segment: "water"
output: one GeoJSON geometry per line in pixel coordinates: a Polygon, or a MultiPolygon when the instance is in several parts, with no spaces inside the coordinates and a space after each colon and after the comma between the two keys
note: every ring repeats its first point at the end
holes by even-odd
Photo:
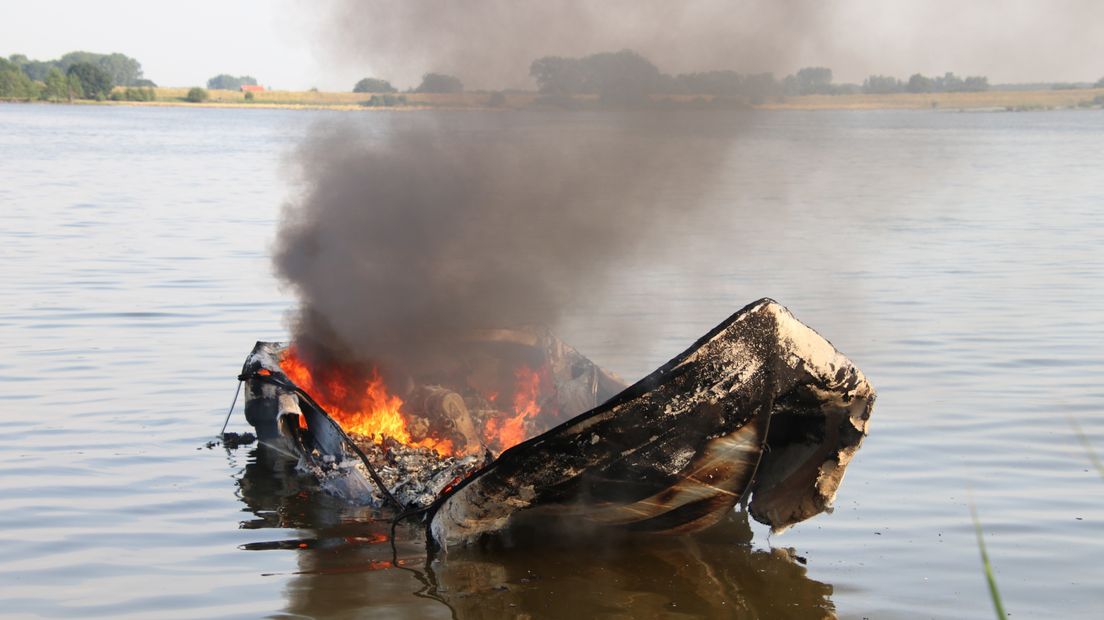
{"type": "MultiPolygon", "coordinates": [[[[386,528],[265,468],[248,449],[203,448],[222,423],[242,360],[255,340],[286,338],[284,319],[294,300],[272,277],[268,256],[282,206],[295,191],[285,157],[312,123],[349,114],[303,111],[2,105],[0,109],[0,396],[5,431],[0,439],[0,593],[4,615],[15,617],[494,617],[680,616],[809,617],[992,617],[968,509],[975,502],[1006,608],[1017,617],[1095,617],[1104,604],[1104,484],[1068,421],[1075,418],[1098,453],[1104,453],[1104,135],[1104,117],[1094,111],[1029,113],[847,112],[735,114],[716,133],[731,143],[722,173],[705,192],[711,204],[668,231],[675,255],[627,257],[601,303],[581,303],[560,331],[583,352],[628,379],[647,373],[745,303],[763,296],[775,297],[854,360],[880,391],[868,439],[843,483],[836,509],[775,538],[735,521],[703,538],[642,540],[630,547],[463,552],[427,563],[417,527],[400,528],[395,568],[386,528]]],[[[517,117],[530,130],[566,131],[604,118],[583,112],[567,120],[540,115],[517,117]]],[[[382,128],[416,119],[413,114],[363,113],[353,120],[382,128]]],[[[439,113],[441,123],[478,121],[478,113],[439,113]]]]}

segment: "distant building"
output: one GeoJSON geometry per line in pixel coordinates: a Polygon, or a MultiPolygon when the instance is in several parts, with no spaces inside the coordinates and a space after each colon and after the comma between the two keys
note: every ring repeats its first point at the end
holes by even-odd
{"type": "Polygon", "coordinates": [[[260,85],[240,85],[240,92],[264,92],[265,88],[260,85]]]}

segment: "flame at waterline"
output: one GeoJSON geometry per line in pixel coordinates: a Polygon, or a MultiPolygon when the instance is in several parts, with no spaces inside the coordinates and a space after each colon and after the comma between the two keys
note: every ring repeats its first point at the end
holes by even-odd
{"type": "Polygon", "coordinates": [[[402,399],[390,393],[376,368],[372,367],[365,373],[356,373],[336,365],[312,370],[294,348],[289,348],[280,361],[281,368],[291,381],[308,393],[346,432],[368,437],[380,444],[387,437],[405,445],[432,449],[442,456],[453,455],[452,442],[429,437],[416,441],[411,437],[406,425],[406,420],[400,411],[403,405],[402,399]]]}

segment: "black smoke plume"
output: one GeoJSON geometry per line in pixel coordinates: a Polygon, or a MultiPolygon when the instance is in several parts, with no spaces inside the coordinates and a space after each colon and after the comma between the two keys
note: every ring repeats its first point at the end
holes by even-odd
{"type": "Polygon", "coordinates": [[[317,22],[319,39],[325,51],[338,62],[367,68],[400,84],[415,86],[425,72],[440,72],[459,76],[469,89],[533,88],[527,74],[531,61],[542,56],[583,56],[597,52],[633,49],[670,72],[730,69],[744,72],[791,71],[794,58],[827,46],[823,38],[831,4],[818,0],[503,0],[341,0],[317,22]]]}
{"type": "Polygon", "coordinates": [[[534,324],[554,326],[566,308],[601,297],[604,283],[628,256],[657,257],[665,251],[663,230],[689,215],[701,198],[699,190],[721,163],[726,142],[701,115],[661,110],[583,113],[571,118],[548,112],[457,113],[441,115],[416,113],[371,117],[364,123],[342,122],[318,128],[301,146],[297,159],[302,172],[303,195],[286,209],[275,257],[278,274],[293,287],[301,302],[295,322],[295,338],[335,357],[409,363],[444,352],[476,330],[534,324]]]}
{"type": "MultiPolygon", "coordinates": [[[[567,309],[595,302],[618,269],[641,269],[671,250],[663,232],[684,221],[705,198],[709,181],[722,166],[727,146],[751,112],[687,110],[440,112],[351,116],[313,131],[297,153],[303,192],[286,210],[275,253],[277,272],[301,299],[294,323],[295,340],[337,357],[409,363],[443,353],[474,330],[536,323],[554,327],[567,309]]],[[[327,43],[348,64],[368,63],[380,75],[415,81],[422,72],[443,71],[461,76],[467,84],[501,86],[513,83],[535,88],[527,77],[530,61],[549,54],[574,55],[632,47],[672,69],[751,66],[759,71],[791,61],[784,49],[819,18],[819,3],[753,0],[734,10],[730,3],[713,0],[679,3],[651,0],[533,2],[519,1],[442,2],[422,0],[349,2],[325,17],[327,43]]]]}

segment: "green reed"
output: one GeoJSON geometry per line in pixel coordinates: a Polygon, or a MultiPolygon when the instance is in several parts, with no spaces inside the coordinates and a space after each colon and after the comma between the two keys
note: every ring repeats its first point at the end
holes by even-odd
{"type": "Polygon", "coordinates": [[[1104,464],[1096,453],[1089,439],[1075,418],[1071,416],[1067,419],[1083,446],[1091,462],[1102,478],[1104,478],[1104,464]]]}
{"type": "Polygon", "coordinates": [[[991,598],[997,618],[1000,620],[1006,620],[1007,615],[1004,609],[1002,601],[988,556],[983,537],[983,530],[977,514],[975,507],[971,499],[970,510],[972,519],[977,539],[977,542],[991,598]]]}

